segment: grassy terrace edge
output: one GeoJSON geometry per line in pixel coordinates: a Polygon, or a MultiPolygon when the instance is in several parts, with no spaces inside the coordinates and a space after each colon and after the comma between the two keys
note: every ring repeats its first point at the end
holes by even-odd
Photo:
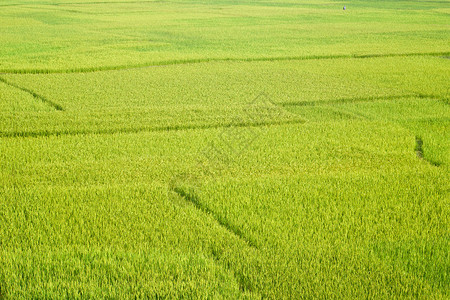
{"type": "Polygon", "coordinates": [[[77,135],[92,135],[111,134],[124,133],[122,134],[145,132],[173,131],[184,130],[198,130],[223,128],[238,127],[249,127],[272,126],[294,124],[303,124],[307,121],[303,119],[294,119],[291,120],[271,122],[235,123],[214,124],[186,125],[179,125],[155,127],[121,128],[116,129],[84,130],[63,130],[57,131],[48,130],[40,131],[4,132],[0,131],[0,138],[12,138],[45,137],[54,136],[77,135]]]}
{"type": "Polygon", "coordinates": [[[421,56],[450,56],[450,51],[445,52],[434,52],[412,53],[398,53],[376,54],[363,54],[359,55],[355,54],[349,55],[321,55],[299,56],[260,57],[238,58],[210,58],[188,59],[173,60],[154,62],[148,62],[139,64],[108,66],[103,66],[84,68],[56,69],[0,69],[0,75],[13,74],[43,74],[66,73],[85,73],[103,71],[108,71],[134,69],[151,67],[190,64],[216,62],[247,62],[270,61],[283,61],[332,59],[348,59],[353,58],[358,59],[373,58],[396,57],[421,56]]]}

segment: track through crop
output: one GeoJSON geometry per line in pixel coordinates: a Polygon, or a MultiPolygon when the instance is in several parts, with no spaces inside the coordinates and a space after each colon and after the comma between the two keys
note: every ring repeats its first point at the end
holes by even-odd
{"type": "Polygon", "coordinates": [[[64,111],[63,107],[60,105],[38,94],[31,90],[17,85],[18,84],[12,83],[1,77],[0,78],[0,82],[2,82],[6,84],[19,90],[29,94],[34,97],[34,98],[43,102],[47,104],[53,108],[58,111],[64,111]]]}
{"type": "Polygon", "coordinates": [[[77,73],[86,73],[97,72],[114,71],[129,70],[156,67],[178,65],[194,64],[220,62],[250,62],[291,61],[314,60],[356,59],[382,58],[401,57],[417,57],[424,56],[437,57],[450,54],[447,52],[425,52],[421,53],[399,53],[377,54],[351,55],[324,55],[300,56],[266,57],[220,58],[209,58],[189,59],[185,60],[181,59],[177,60],[143,63],[144,64],[128,65],[106,66],[87,68],[59,69],[0,69],[0,74],[54,74],[77,73]]]}

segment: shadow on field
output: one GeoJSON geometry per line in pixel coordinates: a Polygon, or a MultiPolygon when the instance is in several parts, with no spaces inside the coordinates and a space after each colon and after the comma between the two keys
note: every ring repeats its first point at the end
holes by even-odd
{"type": "Polygon", "coordinates": [[[7,85],[29,94],[36,99],[37,99],[50,106],[56,110],[59,111],[64,111],[63,107],[57,103],[54,102],[40,95],[29,89],[20,86],[16,84],[12,83],[1,77],[0,78],[0,82],[2,82],[7,85]]]}
{"type": "Polygon", "coordinates": [[[227,220],[221,216],[216,213],[207,206],[201,202],[196,194],[192,191],[187,191],[186,189],[179,187],[174,187],[173,191],[188,202],[193,204],[196,208],[204,213],[209,215],[213,217],[219,224],[219,225],[223,227],[229,232],[238,238],[242,240],[249,246],[253,248],[258,248],[255,242],[250,239],[251,238],[246,237],[242,231],[227,220]]]}
{"type": "Polygon", "coordinates": [[[415,149],[417,157],[422,160],[426,161],[432,165],[438,167],[440,166],[440,163],[436,162],[433,161],[424,157],[423,145],[424,143],[421,137],[416,137],[416,144],[415,149]]]}

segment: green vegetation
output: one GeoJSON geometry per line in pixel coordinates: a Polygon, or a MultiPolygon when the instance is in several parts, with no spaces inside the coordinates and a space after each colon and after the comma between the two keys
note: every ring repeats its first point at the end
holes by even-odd
{"type": "Polygon", "coordinates": [[[449,3],[444,1],[295,1],[291,0],[251,1],[109,1],[69,0],[51,1],[3,0],[0,7],[0,299],[57,298],[217,298],[233,299],[362,298],[448,298],[450,289],[450,93],[449,3]]]}

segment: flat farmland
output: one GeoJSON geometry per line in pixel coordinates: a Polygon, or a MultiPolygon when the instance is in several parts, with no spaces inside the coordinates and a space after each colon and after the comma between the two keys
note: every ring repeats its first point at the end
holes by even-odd
{"type": "Polygon", "coordinates": [[[406,298],[447,299],[450,295],[450,89],[450,1],[305,1],[283,0],[261,1],[103,1],[71,0],[49,1],[3,0],[0,7],[0,299],[144,298],[193,299],[406,298]]]}

